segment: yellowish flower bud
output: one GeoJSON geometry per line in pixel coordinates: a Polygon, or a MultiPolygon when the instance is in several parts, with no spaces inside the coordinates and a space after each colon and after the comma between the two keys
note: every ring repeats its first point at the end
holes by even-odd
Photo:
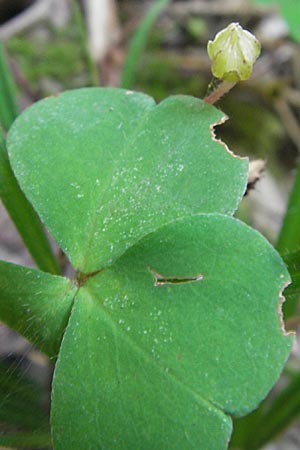
{"type": "Polygon", "coordinates": [[[212,62],[212,72],[215,77],[224,80],[234,82],[242,80],[246,80],[251,76],[253,64],[254,64],[260,53],[261,47],[260,43],[253,34],[245,30],[237,23],[232,23],[225,29],[219,32],[213,41],[209,41],[207,47],[208,55],[212,62]]]}

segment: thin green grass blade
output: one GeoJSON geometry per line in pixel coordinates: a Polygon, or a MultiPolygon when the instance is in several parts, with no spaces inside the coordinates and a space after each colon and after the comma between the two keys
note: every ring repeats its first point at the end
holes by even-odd
{"type": "Polygon", "coordinates": [[[36,213],[21,190],[14,175],[9,162],[4,137],[0,128],[0,197],[24,242],[28,250],[39,268],[44,271],[54,274],[60,274],[60,269],[57,260],[53,254],[48,240],[41,222],[36,213]]]}
{"type": "Polygon", "coordinates": [[[136,67],[138,63],[140,57],[146,45],[149,32],[150,32],[151,28],[162,11],[167,7],[171,0],[157,0],[154,4],[149,10],[134,34],[130,43],[128,52],[123,71],[121,83],[121,87],[126,88],[130,88],[134,85],[135,79],[136,67]]]}
{"type": "Polygon", "coordinates": [[[24,448],[48,448],[50,445],[50,437],[49,414],[46,399],[49,394],[47,386],[41,386],[26,376],[26,372],[19,361],[8,362],[0,360],[0,428],[0,448],[9,447],[24,448]]]}
{"type": "Polygon", "coordinates": [[[284,292],[284,295],[287,301],[283,306],[285,319],[289,319],[287,323],[288,329],[294,329],[296,323],[299,323],[299,310],[300,288],[300,249],[296,250],[297,251],[287,253],[282,255],[283,259],[287,266],[292,279],[292,284],[288,286],[284,292]]]}
{"type": "Polygon", "coordinates": [[[17,362],[9,362],[0,360],[0,417],[1,431],[5,428],[5,435],[0,433],[0,445],[4,436],[12,430],[16,430],[28,433],[39,430],[44,432],[49,430],[49,416],[46,404],[45,399],[48,394],[46,387],[42,387],[27,377],[25,371],[21,369],[21,365],[17,362]]]}
{"type": "Polygon", "coordinates": [[[300,297],[300,249],[296,250],[298,251],[288,253],[287,255],[283,255],[283,258],[285,262],[289,269],[289,272],[292,278],[292,285],[289,286],[285,292],[285,297],[289,299],[292,297],[295,299],[300,297]]]}
{"type": "Polygon", "coordinates": [[[290,196],[288,207],[283,222],[276,247],[288,266],[289,271],[292,277],[292,285],[288,287],[285,293],[286,298],[291,297],[291,301],[285,303],[283,309],[286,320],[296,314],[296,308],[300,298],[299,291],[300,291],[299,278],[299,267],[300,263],[299,259],[300,243],[300,165],[298,165],[292,190],[290,196]]]}
{"type": "Polygon", "coordinates": [[[96,63],[93,60],[89,51],[87,41],[87,33],[85,25],[81,11],[77,0],[72,0],[71,4],[73,19],[79,34],[80,43],[82,51],[90,79],[90,86],[100,86],[100,77],[96,63]]]}
{"type": "Polygon", "coordinates": [[[0,435],[0,448],[5,450],[5,448],[12,450],[12,448],[20,449],[18,448],[27,449],[40,449],[38,450],[47,449],[51,449],[51,438],[50,433],[15,433],[13,434],[0,435]]]}
{"type": "MultiPolygon", "coordinates": [[[[239,417],[233,419],[233,431],[230,442],[229,449],[231,450],[235,450],[239,449],[244,450],[250,450],[251,440],[249,436],[253,435],[253,430],[256,430],[259,426],[265,401],[254,411],[246,416],[241,418],[239,417]]],[[[254,449],[251,447],[252,450],[254,449]]]]}
{"type": "Polygon", "coordinates": [[[295,40],[300,41],[299,15],[300,13],[300,4],[299,0],[254,0],[254,2],[259,4],[266,5],[277,5],[282,15],[288,26],[290,34],[295,40]]]}
{"type": "Polygon", "coordinates": [[[298,165],[294,181],[293,187],[291,192],[288,206],[287,210],[281,229],[276,247],[280,254],[284,255],[286,253],[290,251],[294,251],[295,249],[300,248],[300,165],[298,165]]]}
{"type": "Polygon", "coordinates": [[[15,86],[5,59],[3,44],[2,45],[0,41],[0,122],[4,130],[8,130],[14,120],[18,114],[18,108],[16,98],[16,88],[15,86]]]}
{"type": "Polygon", "coordinates": [[[234,424],[234,431],[230,445],[230,449],[257,450],[261,449],[267,444],[272,441],[286,429],[300,414],[300,371],[290,379],[290,383],[272,400],[269,398],[261,404],[259,408],[246,417],[235,419],[234,424]],[[252,433],[255,429],[255,434],[252,433]]]}
{"type": "Polygon", "coordinates": [[[267,443],[273,440],[289,426],[300,414],[300,373],[299,373],[275,399],[271,404],[269,409],[261,416],[258,430],[256,427],[255,435],[255,439],[252,433],[248,440],[252,442],[246,447],[249,450],[260,449],[267,443]]]}

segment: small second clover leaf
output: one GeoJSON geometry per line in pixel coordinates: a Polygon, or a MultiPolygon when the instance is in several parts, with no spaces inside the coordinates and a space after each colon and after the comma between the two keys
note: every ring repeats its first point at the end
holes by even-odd
{"type": "Polygon", "coordinates": [[[212,138],[212,125],[224,120],[224,115],[212,106],[196,98],[185,96],[173,96],[156,105],[152,98],[139,93],[117,89],[88,88],[68,92],[39,102],[26,110],[15,122],[8,136],[8,149],[13,169],[24,192],[75,268],[85,273],[97,270],[110,264],[139,239],[163,225],[179,218],[187,217],[193,214],[218,212],[232,215],[244,193],[247,175],[247,160],[235,157],[212,138]]]}

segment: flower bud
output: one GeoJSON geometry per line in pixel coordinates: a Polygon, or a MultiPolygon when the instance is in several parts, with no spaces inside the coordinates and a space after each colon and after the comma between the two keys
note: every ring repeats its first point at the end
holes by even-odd
{"type": "Polygon", "coordinates": [[[219,32],[213,41],[209,41],[207,47],[208,55],[212,62],[212,72],[215,77],[224,80],[234,82],[242,80],[246,80],[251,76],[253,66],[260,53],[261,46],[259,41],[250,32],[245,30],[237,23],[232,23],[225,29],[219,32]]]}

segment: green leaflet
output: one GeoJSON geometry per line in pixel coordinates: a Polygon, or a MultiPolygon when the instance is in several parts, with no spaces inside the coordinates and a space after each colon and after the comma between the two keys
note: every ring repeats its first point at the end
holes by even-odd
{"type": "Polygon", "coordinates": [[[80,289],[63,342],[54,378],[52,420],[55,448],[66,448],[67,444],[75,449],[88,448],[111,449],[187,449],[213,450],[226,448],[231,427],[227,413],[242,415],[255,408],[277,379],[294,338],[282,334],[278,313],[279,292],[289,277],[285,266],[270,244],[258,233],[232,218],[212,214],[195,217],[168,225],[145,238],[132,248],[111,267],[93,277],[80,289]],[[154,268],[160,273],[182,278],[201,273],[204,280],[155,286],[153,274],[149,267],[154,268]],[[77,414],[68,420],[76,408],[77,414]]]}
{"type": "Polygon", "coordinates": [[[13,328],[32,342],[41,350],[54,358],[58,354],[59,347],[70,313],[73,299],[76,289],[69,280],[62,277],[56,276],[36,270],[0,261],[0,280],[1,292],[0,319],[12,328],[13,328]]]}
{"type": "Polygon", "coordinates": [[[56,240],[70,259],[74,267],[85,273],[99,269],[110,264],[128,248],[148,233],[175,219],[205,212],[233,213],[242,197],[246,182],[247,160],[233,157],[219,143],[212,141],[210,126],[225,117],[221,112],[200,100],[185,96],[170,97],[155,107],[153,99],[145,95],[118,89],[91,88],[67,92],[57,97],[44,100],[31,107],[18,118],[8,136],[8,149],[13,169],[23,190],[56,240]]]}

